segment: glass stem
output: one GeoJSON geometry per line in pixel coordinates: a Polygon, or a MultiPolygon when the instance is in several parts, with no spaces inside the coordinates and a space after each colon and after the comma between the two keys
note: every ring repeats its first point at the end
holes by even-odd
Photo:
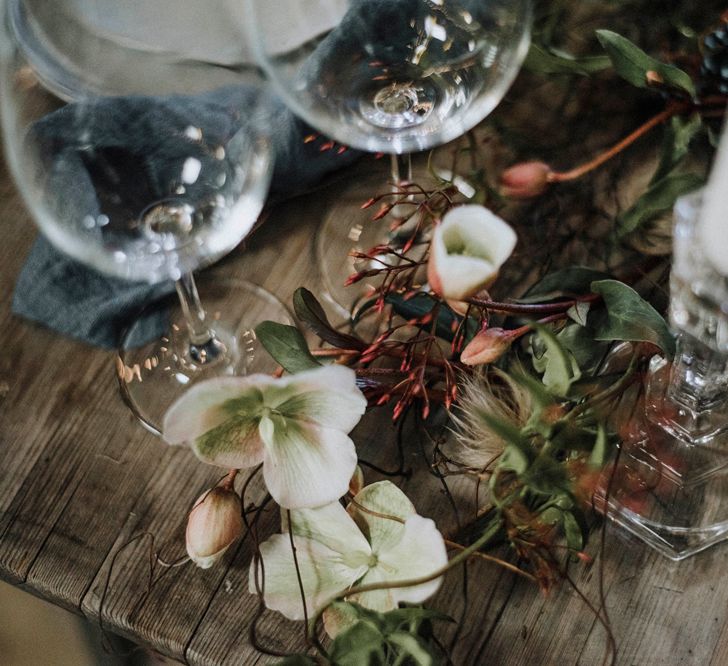
{"type": "MultiPolygon", "coordinates": [[[[411,154],[406,154],[403,155],[391,154],[391,166],[392,192],[399,195],[400,190],[399,183],[411,181],[412,173],[411,154]]],[[[395,205],[392,209],[391,213],[394,218],[404,218],[407,214],[412,212],[412,207],[405,204],[403,205],[395,205]]]]}
{"type": "Polygon", "coordinates": [[[195,347],[206,345],[215,337],[206,324],[206,315],[201,303],[196,284],[192,273],[185,273],[175,284],[181,307],[187,325],[190,344],[195,347]]]}
{"type": "Polygon", "coordinates": [[[395,154],[391,154],[391,168],[392,180],[396,185],[404,181],[411,181],[412,175],[412,168],[411,155],[408,153],[403,155],[395,154]]]}

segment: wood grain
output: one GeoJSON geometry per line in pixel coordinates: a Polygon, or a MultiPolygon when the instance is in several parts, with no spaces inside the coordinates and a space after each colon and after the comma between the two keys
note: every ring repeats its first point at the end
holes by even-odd
{"type": "MultiPolygon", "coordinates": [[[[270,663],[249,643],[248,628],[257,611],[257,600],[246,589],[253,542],[248,536],[217,566],[203,572],[190,564],[169,570],[158,566],[150,573],[149,552],[156,550],[172,562],[184,552],[182,530],[187,510],[196,497],[219,477],[219,472],[196,461],[188,450],[169,448],[138,426],[118,397],[113,370],[113,355],[58,336],[9,313],[13,285],[36,231],[3,166],[0,170],[0,220],[3,240],[0,250],[0,577],[85,616],[91,621],[186,663],[204,665],[270,663]]],[[[600,558],[598,537],[589,546],[595,563],[573,567],[574,583],[598,607],[600,577],[618,650],[618,663],[626,666],[655,664],[718,665],[728,663],[728,588],[723,579],[728,561],[728,546],[720,546],[676,566],[611,526],[607,526],[605,558],[600,558]]],[[[432,606],[463,619],[453,661],[462,665],[600,664],[607,648],[607,632],[581,598],[566,582],[546,598],[532,585],[491,563],[478,561],[450,574],[432,606]]],[[[300,284],[316,290],[320,285],[312,249],[314,233],[326,207],[337,195],[338,184],[276,207],[262,230],[224,261],[225,274],[254,280],[287,301],[300,284]]],[[[405,462],[413,475],[401,484],[423,514],[432,516],[446,533],[457,526],[441,482],[430,474],[415,433],[411,431],[405,445],[405,462]]],[[[396,467],[395,432],[385,410],[369,413],[354,434],[361,457],[389,469],[396,467]]],[[[262,642],[277,650],[302,649],[301,626],[266,611],[258,624],[262,642]]],[[[473,511],[473,488],[463,480],[446,484],[465,511],[473,511]]],[[[261,537],[278,530],[278,515],[271,508],[260,522],[261,537]]],[[[358,168],[384,172],[385,165],[368,159],[358,168]]],[[[261,485],[252,488],[248,501],[261,500],[261,485]]],[[[445,643],[453,636],[454,627],[442,631],[445,643]]],[[[382,478],[368,471],[367,480],[382,478]]]]}

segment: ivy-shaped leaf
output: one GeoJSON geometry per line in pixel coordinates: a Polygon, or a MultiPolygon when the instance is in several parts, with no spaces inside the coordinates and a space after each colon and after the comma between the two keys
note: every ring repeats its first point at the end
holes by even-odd
{"type": "Polygon", "coordinates": [[[607,318],[597,324],[595,339],[600,340],[643,341],[655,344],[670,358],[674,355],[675,342],[663,317],[633,289],[625,284],[615,280],[605,280],[592,283],[591,290],[602,295],[607,311],[607,318]]]}
{"type": "Polygon", "coordinates": [[[698,188],[703,185],[704,181],[703,177],[692,173],[673,173],[650,185],[645,193],[626,211],[617,218],[617,236],[622,237],[638,230],[661,214],[671,209],[679,197],[698,188]]]}
{"type": "Polygon", "coordinates": [[[606,51],[617,73],[631,84],[637,87],[644,88],[648,87],[647,73],[651,71],[657,73],[662,79],[666,85],[682,90],[692,97],[696,94],[694,83],[688,74],[674,66],[663,63],[646,54],[643,50],[624,37],[614,32],[607,30],[597,30],[596,34],[601,44],[606,51]]]}
{"type": "Polygon", "coordinates": [[[292,374],[317,367],[321,365],[311,354],[304,338],[300,331],[295,327],[270,321],[264,321],[255,328],[255,332],[262,345],[275,361],[287,372],[292,374]]]}
{"type": "Polygon", "coordinates": [[[538,360],[534,354],[534,366],[539,372],[543,372],[542,380],[545,387],[553,394],[563,397],[567,396],[572,383],[581,377],[581,372],[578,363],[572,354],[562,346],[555,335],[547,327],[538,327],[537,336],[543,344],[542,352],[538,360]]]}

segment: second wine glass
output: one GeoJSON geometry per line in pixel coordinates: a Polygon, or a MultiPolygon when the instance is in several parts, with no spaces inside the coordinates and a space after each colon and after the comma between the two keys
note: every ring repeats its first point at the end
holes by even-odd
{"type": "MultiPolygon", "coordinates": [[[[224,86],[216,73],[207,78],[200,71],[207,66],[177,53],[149,50],[140,68],[138,48],[115,49],[113,64],[69,73],[26,19],[38,6],[19,0],[8,0],[0,51],[0,106],[8,161],[23,196],[42,232],[63,253],[108,276],[153,284],[173,280],[180,302],[153,305],[129,327],[118,358],[118,374],[124,397],[142,423],[156,434],[167,407],[195,381],[215,376],[262,370],[253,327],[264,319],[288,321],[288,313],[276,298],[253,284],[217,278],[201,294],[191,272],[214,262],[232,250],[251,230],[262,208],[271,174],[271,144],[266,125],[266,96],[254,66],[227,76],[224,86]],[[150,342],[145,337],[151,317],[161,321],[161,307],[170,312],[167,332],[150,342]]],[[[103,45],[90,38],[83,48],[90,62],[106,63],[103,45]]]]}
{"type": "MultiPolygon", "coordinates": [[[[393,184],[411,180],[410,152],[428,149],[457,138],[483,120],[500,101],[517,74],[530,42],[531,0],[247,0],[248,34],[260,62],[279,94],[295,113],[321,132],[342,143],[362,150],[391,154],[393,184]]],[[[347,312],[352,299],[343,288],[347,276],[358,269],[353,260],[342,262],[344,248],[360,252],[383,241],[380,231],[367,223],[372,214],[356,213],[360,206],[372,193],[372,181],[341,195],[350,207],[341,206],[327,219],[318,237],[317,252],[324,282],[334,302],[347,312]]]]}

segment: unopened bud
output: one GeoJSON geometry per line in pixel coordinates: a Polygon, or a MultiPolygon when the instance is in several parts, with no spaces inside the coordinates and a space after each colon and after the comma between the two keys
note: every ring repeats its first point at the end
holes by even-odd
{"type": "Polygon", "coordinates": [[[465,364],[471,366],[488,364],[497,360],[505,353],[509,350],[513,340],[512,332],[501,328],[495,327],[478,332],[475,336],[462,351],[460,360],[465,364]]]}
{"type": "Polygon", "coordinates": [[[196,565],[204,569],[211,567],[224,553],[229,546],[243,534],[242,508],[240,498],[233,490],[219,486],[204,493],[198,499],[189,515],[186,532],[186,549],[189,556],[196,565]]]}
{"type": "Polygon", "coordinates": [[[500,190],[503,196],[516,199],[532,198],[540,195],[547,189],[549,182],[549,177],[552,172],[551,167],[543,162],[533,161],[517,164],[507,169],[502,173],[500,181],[501,185],[500,190]]]}

